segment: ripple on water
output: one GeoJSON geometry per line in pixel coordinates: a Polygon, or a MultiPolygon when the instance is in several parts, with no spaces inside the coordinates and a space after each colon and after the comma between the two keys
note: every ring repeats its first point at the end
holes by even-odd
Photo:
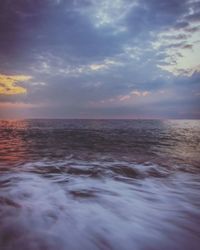
{"type": "Polygon", "coordinates": [[[22,165],[19,170],[5,171],[0,178],[0,217],[1,221],[0,230],[0,245],[5,246],[10,250],[17,247],[21,249],[43,249],[72,249],[117,249],[132,249],[133,245],[137,249],[145,249],[149,246],[153,249],[158,249],[160,243],[164,249],[182,247],[182,249],[190,249],[185,247],[188,242],[193,245],[193,249],[197,249],[200,233],[198,223],[200,216],[198,210],[200,194],[194,191],[199,190],[198,178],[192,178],[193,174],[189,174],[181,171],[176,173],[169,168],[149,163],[139,164],[128,162],[92,162],[72,161],[60,165],[55,162],[35,162],[22,165]]]}
{"type": "Polygon", "coordinates": [[[92,121],[52,120],[25,120],[23,121],[0,121],[0,250],[9,250],[17,249],[24,250],[105,250],[109,249],[116,250],[158,250],[162,249],[189,250],[199,250],[200,240],[200,231],[199,227],[200,217],[200,176],[199,159],[200,125],[199,121],[106,121],[98,120],[92,121]]]}

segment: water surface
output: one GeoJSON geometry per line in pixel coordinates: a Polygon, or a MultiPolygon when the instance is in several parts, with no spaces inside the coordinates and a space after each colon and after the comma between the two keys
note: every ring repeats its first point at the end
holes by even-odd
{"type": "Polygon", "coordinates": [[[200,121],[186,120],[177,121],[141,120],[30,120],[19,120],[17,121],[0,121],[0,250],[12,250],[16,249],[25,250],[74,250],[78,249],[89,250],[105,249],[144,250],[170,249],[191,250],[200,250],[200,121]]]}

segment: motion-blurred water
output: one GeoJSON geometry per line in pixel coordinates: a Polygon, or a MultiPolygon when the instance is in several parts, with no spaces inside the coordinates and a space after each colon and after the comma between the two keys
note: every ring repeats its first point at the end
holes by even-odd
{"type": "Polygon", "coordinates": [[[130,121],[120,120],[111,121],[97,120],[23,120],[19,121],[0,121],[0,250],[7,250],[98,250],[117,249],[128,250],[158,250],[162,249],[199,250],[200,246],[200,121],[162,121],[154,120],[150,121],[134,120],[130,121]]]}

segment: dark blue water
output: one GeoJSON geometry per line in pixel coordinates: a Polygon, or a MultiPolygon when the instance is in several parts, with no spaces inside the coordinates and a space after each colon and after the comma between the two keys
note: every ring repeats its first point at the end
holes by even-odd
{"type": "Polygon", "coordinates": [[[88,250],[106,249],[127,250],[158,250],[163,249],[200,250],[200,121],[184,120],[180,121],[138,120],[127,121],[123,120],[21,120],[19,121],[0,121],[0,250],[75,250],[79,249],[88,250]]]}

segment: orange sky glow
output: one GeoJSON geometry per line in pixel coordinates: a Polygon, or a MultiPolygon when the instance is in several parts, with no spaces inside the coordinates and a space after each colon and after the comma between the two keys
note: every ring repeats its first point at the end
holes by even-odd
{"type": "Polygon", "coordinates": [[[24,82],[31,79],[31,77],[26,75],[6,75],[0,74],[0,94],[3,95],[10,95],[23,94],[27,92],[26,88],[16,85],[19,83],[24,82]]]}

